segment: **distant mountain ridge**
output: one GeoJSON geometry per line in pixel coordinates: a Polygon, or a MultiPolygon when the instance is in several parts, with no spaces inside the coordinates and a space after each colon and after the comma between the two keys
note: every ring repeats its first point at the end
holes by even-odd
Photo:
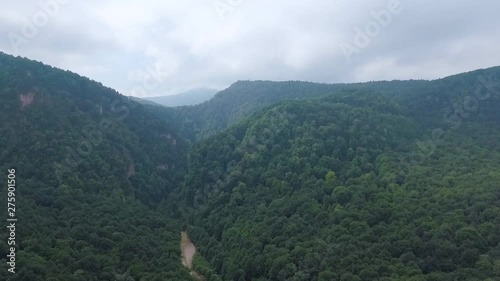
{"type": "Polygon", "coordinates": [[[209,100],[214,97],[218,90],[207,88],[197,88],[184,92],[174,95],[165,96],[147,97],[142,99],[153,102],[161,105],[169,107],[184,106],[196,105],[204,102],[209,100]]]}
{"type": "Polygon", "coordinates": [[[236,123],[246,116],[262,108],[268,107],[281,101],[290,100],[317,98],[342,91],[348,91],[363,90],[380,93],[393,98],[408,105],[408,109],[418,112],[424,104],[433,110],[426,115],[419,114],[419,119],[431,119],[435,120],[437,115],[444,115],[441,110],[457,99],[457,95],[464,95],[464,89],[473,92],[482,85],[481,78],[488,80],[491,76],[500,77],[500,66],[454,75],[436,80],[410,80],[378,81],[346,84],[346,83],[331,84],[296,81],[277,82],[273,81],[238,81],[218,93],[211,99],[203,103],[193,106],[185,106],[168,109],[153,109],[157,115],[168,120],[177,119],[178,131],[191,141],[202,139],[221,131],[236,123]]]}

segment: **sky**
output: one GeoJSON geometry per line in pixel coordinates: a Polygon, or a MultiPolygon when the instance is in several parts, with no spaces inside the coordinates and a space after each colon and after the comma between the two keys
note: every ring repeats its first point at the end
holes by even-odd
{"type": "Polygon", "coordinates": [[[194,0],[172,1],[148,0],[143,1],[115,0],[100,1],[52,0],[34,0],[30,1],[5,1],[0,12],[0,51],[40,61],[93,79],[124,94],[141,97],[169,95],[201,87],[223,89],[239,80],[298,80],[328,83],[404,79],[435,79],[472,70],[500,65],[500,17],[500,0],[447,0],[441,1],[419,0],[303,0],[194,0]]]}

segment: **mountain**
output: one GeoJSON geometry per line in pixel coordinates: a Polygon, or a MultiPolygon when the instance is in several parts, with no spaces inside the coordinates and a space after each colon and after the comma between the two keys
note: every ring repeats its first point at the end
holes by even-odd
{"type": "MultiPolygon", "coordinates": [[[[15,169],[17,223],[16,236],[16,274],[7,276],[6,280],[231,280],[382,280],[386,281],[459,280],[498,280],[500,276],[500,142],[500,67],[489,68],[435,80],[387,81],[333,85],[304,82],[240,81],[199,105],[172,107],[140,103],[86,78],[23,58],[0,54],[0,147],[0,178],[7,181],[9,169],[15,169]],[[181,265],[181,243],[195,250],[190,270],[181,265]]],[[[13,251],[4,243],[0,243],[0,262],[7,264],[6,257],[13,251]]],[[[7,232],[0,232],[0,239],[7,241],[7,232]]]]}
{"type": "Polygon", "coordinates": [[[143,100],[151,101],[158,104],[169,107],[184,106],[194,105],[202,103],[211,99],[219,91],[214,89],[204,88],[197,88],[199,89],[194,89],[178,94],[174,95],[153,97],[147,97],[143,100]]]}
{"type": "Polygon", "coordinates": [[[342,88],[342,85],[336,85],[320,84],[305,82],[282,82],[260,81],[238,81],[226,89],[216,94],[214,98],[199,105],[178,107],[172,110],[157,108],[152,109],[160,118],[173,119],[177,120],[178,129],[188,140],[195,141],[214,134],[223,130],[236,123],[243,117],[254,112],[260,108],[273,104],[280,101],[292,99],[302,99],[310,97],[321,96],[342,88]]]}
{"type": "MultiPolygon", "coordinates": [[[[15,169],[17,191],[15,195],[18,224],[16,236],[16,275],[2,272],[3,280],[126,280],[159,280],[189,280],[189,274],[180,263],[179,234],[182,224],[168,215],[167,208],[162,208],[167,195],[181,183],[186,169],[187,143],[166,123],[157,118],[143,107],[114,91],[86,78],[29,60],[0,54],[0,119],[3,123],[0,127],[0,178],[7,181],[7,169],[15,169]]],[[[0,243],[0,261],[6,266],[6,256],[11,252],[6,243],[0,243]]],[[[8,232],[1,231],[0,238],[6,242],[8,232]]]]}
{"type": "MultiPolygon", "coordinates": [[[[457,129],[442,123],[443,134],[433,139],[434,127],[417,116],[434,115],[442,109],[426,108],[427,97],[420,97],[406,105],[385,95],[362,91],[342,92],[316,100],[282,102],[259,111],[236,125],[194,145],[190,153],[189,172],[181,192],[192,212],[189,232],[202,254],[220,276],[211,280],[497,280],[500,276],[500,217],[496,215],[500,210],[500,155],[498,115],[494,110],[500,103],[485,86],[474,92],[484,99],[476,116],[465,119],[457,129]]],[[[466,92],[474,84],[462,83],[464,91],[454,92],[453,99],[472,98],[473,92],[466,92]]]]}
{"type": "MultiPolygon", "coordinates": [[[[392,97],[398,101],[408,105],[409,109],[415,111],[418,117],[439,120],[438,116],[421,115],[422,108],[413,108],[413,106],[424,106],[434,109],[441,109],[445,107],[449,110],[450,103],[456,96],[475,92],[478,87],[484,87],[483,83],[490,87],[498,87],[488,80],[490,76],[497,77],[500,73],[500,67],[494,67],[489,69],[479,70],[435,80],[381,81],[375,82],[344,84],[325,84],[296,81],[279,82],[267,81],[239,81],[215,95],[213,99],[195,106],[176,107],[172,110],[157,108],[150,109],[158,116],[163,119],[170,120],[175,119],[178,131],[182,133],[188,140],[194,141],[206,138],[235,124],[244,117],[262,108],[287,100],[318,98],[330,94],[348,90],[366,90],[381,93],[388,97],[392,97]]],[[[433,114],[443,115],[445,113],[434,110],[433,114]]]]}

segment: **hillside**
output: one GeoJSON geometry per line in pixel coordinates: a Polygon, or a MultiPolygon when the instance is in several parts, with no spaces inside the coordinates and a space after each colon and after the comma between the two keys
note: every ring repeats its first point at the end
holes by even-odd
{"type": "Polygon", "coordinates": [[[282,82],[260,81],[240,81],[235,83],[228,88],[220,92],[212,99],[196,106],[178,107],[169,112],[166,110],[156,110],[157,114],[161,117],[165,114],[169,118],[174,118],[178,120],[177,124],[181,126],[177,130],[182,133],[186,138],[193,141],[207,137],[223,130],[235,123],[243,117],[254,112],[259,109],[283,100],[300,99],[325,95],[341,88],[341,85],[332,85],[303,82],[282,82]]]}
{"type": "MultiPolygon", "coordinates": [[[[444,110],[450,110],[454,103],[473,102],[477,104],[477,100],[470,100],[469,95],[473,96],[477,89],[486,87],[495,88],[500,88],[490,81],[491,77],[498,77],[500,73],[500,67],[494,67],[489,69],[479,70],[431,81],[423,80],[393,81],[385,81],[345,84],[323,84],[295,81],[282,82],[264,81],[239,81],[219,93],[212,99],[199,105],[180,107],[169,109],[150,107],[151,111],[164,120],[176,120],[177,130],[192,142],[206,138],[235,124],[244,117],[255,112],[260,109],[285,100],[319,98],[326,95],[348,90],[362,90],[376,92],[395,99],[408,107],[421,122],[432,122],[440,119],[445,114],[444,110]],[[422,111],[430,111],[430,114],[421,115],[422,111]],[[457,101],[460,97],[467,100],[457,101]]],[[[496,94],[492,99],[498,99],[496,94]]]]}
{"type": "MultiPolygon", "coordinates": [[[[483,126],[482,120],[470,119],[458,130],[450,130],[436,143],[431,137],[432,127],[422,127],[407,108],[384,96],[371,93],[355,92],[337,94],[315,101],[284,102],[259,112],[237,125],[194,146],[190,154],[189,172],[182,193],[193,210],[190,232],[200,251],[220,275],[210,280],[493,280],[500,278],[500,218],[496,215],[499,211],[500,147],[495,140],[500,136],[498,128],[483,126]]],[[[485,111],[483,117],[494,123],[496,118],[485,111]]]]}
{"type": "MultiPolygon", "coordinates": [[[[184,280],[188,274],[178,262],[180,254],[178,243],[180,224],[168,216],[166,210],[156,210],[167,195],[182,181],[186,167],[187,146],[169,125],[161,121],[138,104],[110,89],[80,76],[25,59],[0,54],[0,98],[2,109],[0,113],[1,179],[7,179],[6,170],[15,168],[16,172],[18,222],[17,275],[9,280],[116,280],[121,275],[144,280],[152,280],[176,278],[184,280]]],[[[4,266],[8,250],[6,243],[0,243],[0,260],[4,266]]],[[[0,237],[1,241],[7,241],[7,233],[2,231],[0,237]]],[[[6,217],[6,207],[1,214],[6,217]]]]}

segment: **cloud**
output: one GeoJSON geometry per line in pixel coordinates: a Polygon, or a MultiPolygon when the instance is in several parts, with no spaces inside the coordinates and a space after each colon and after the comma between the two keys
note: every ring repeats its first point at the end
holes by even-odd
{"type": "Polygon", "coordinates": [[[445,1],[401,1],[402,12],[391,15],[389,23],[381,26],[377,35],[369,38],[370,42],[347,60],[340,46],[341,42],[355,46],[356,27],[363,31],[375,21],[374,14],[387,10],[392,0],[366,0],[354,1],[336,0],[298,1],[192,0],[169,2],[154,0],[143,2],[127,0],[91,1],[59,0],[40,0],[42,1],[6,2],[0,12],[0,50],[12,54],[21,55],[82,74],[127,94],[131,94],[147,80],[148,88],[141,94],[151,96],[171,94],[197,87],[223,88],[238,80],[256,79],[273,80],[304,80],[320,82],[345,82],[418,78],[431,79],[461,72],[500,64],[500,55],[495,49],[500,40],[496,11],[500,10],[500,2],[489,0],[480,2],[469,0],[445,1]],[[43,11],[47,14],[47,23],[37,28],[36,35],[17,47],[13,48],[9,34],[22,35],[26,22],[34,23],[43,11]],[[161,73],[161,78],[152,82],[152,68],[161,73]],[[214,8],[215,3],[227,8],[221,20],[221,11],[214,8]],[[47,3],[58,4],[56,8],[46,10],[47,3]]]}

